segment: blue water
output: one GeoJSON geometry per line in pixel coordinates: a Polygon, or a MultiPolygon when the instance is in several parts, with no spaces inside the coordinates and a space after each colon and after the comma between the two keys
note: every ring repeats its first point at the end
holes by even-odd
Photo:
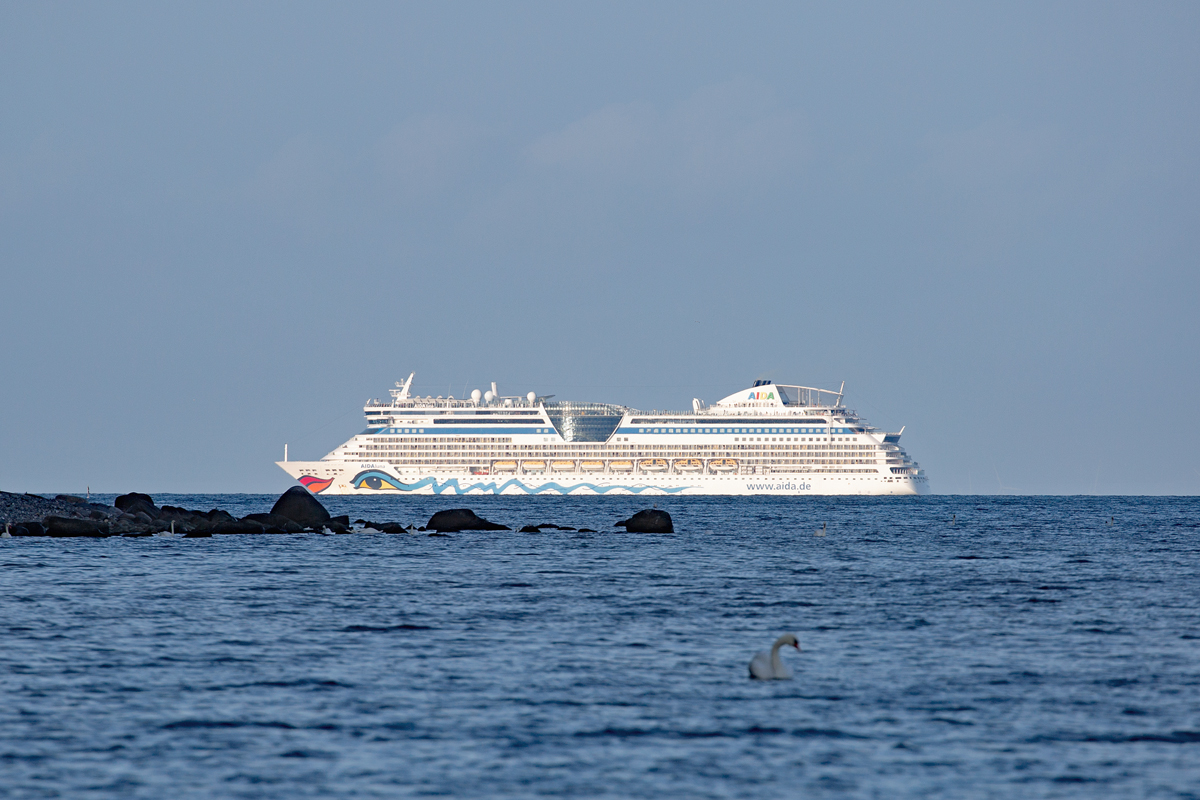
{"type": "MultiPolygon", "coordinates": [[[[1193,498],[658,499],[675,518],[678,534],[656,537],[613,532],[611,524],[652,500],[609,498],[323,499],[333,514],[421,523],[434,510],[462,505],[511,526],[543,522],[597,528],[599,533],[214,537],[210,539],[0,539],[0,797],[598,797],[1015,798],[1200,798],[1200,501],[1193,498]],[[764,683],[747,680],[747,661],[784,631],[798,632],[804,652],[784,654],[796,679],[764,683]]],[[[158,496],[160,503],[246,512],[269,510],[273,496],[158,496]]]]}

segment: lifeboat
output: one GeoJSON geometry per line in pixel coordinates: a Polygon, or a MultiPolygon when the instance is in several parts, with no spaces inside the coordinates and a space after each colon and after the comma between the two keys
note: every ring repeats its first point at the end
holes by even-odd
{"type": "Polygon", "coordinates": [[[633,470],[633,463],[630,461],[611,461],[609,467],[612,472],[628,472],[633,470]]]}
{"type": "Polygon", "coordinates": [[[596,472],[603,471],[604,467],[604,463],[601,461],[582,461],[580,464],[580,469],[589,472],[596,472]]]}
{"type": "Polygon", "coordinates": [[[522,462],[522,467],[525,472],[544,472],[546,469],[546,462],[542,460],[530,460],[522,462]]]}
{"type": "Polygon", "coordinates": [[[668,470],[668,464],[666,460],[662,459],[647,459],[639,462],[639,467],[642,472],[662,472],[668,470]]]}
{"type": "Polygon", "coordinates": [[[492,468],[494,472],[514,472],[517,468],[517,461],[497,461],[493,463],[492,468]]]}
{"type": "Polygon", "coordinates": [[[566,461],[560,460],[551,462],[550,467],[552,471],[559,472],[569,472],[575,470],[575,463],[572,461],[566,461]]]}
{"type": "Polygon", "coordinates": [[[721,473],[731,472],[737,470],[737,461],[733,459],[713,459],[709,464],[709,468],[712,472],[721,473]]]}
{"type": "Polygon", "coordinates": [[[683,472],[696,472],[703,469],[703,463],[698,459],[680,459],[675,462],[674,467],[676,471],[683,472]]]}

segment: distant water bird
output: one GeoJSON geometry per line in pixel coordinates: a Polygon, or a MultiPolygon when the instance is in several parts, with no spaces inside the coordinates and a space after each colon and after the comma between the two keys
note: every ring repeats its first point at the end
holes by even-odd
{"type": "Polygon", "coordinates": [[[794,634],[789,633],[781,636],[774,642],[769,655],[766,651],[757,653],[750,662],[749,667],[750,677],[759,680],[788,680],[792,678],[792,673],[782,661],[779,651],[782,646],[791,645],[800,653],[800,649],[797,638],[794,634]]]}
{"type": "Polygon", "coordinates": [[[1112,525],[1114,524],[1115,517],[1110,517],[1110,520],[1105,524],[1112,525]]]}
{"type": "Polygon", "coordinates": [[[826,536],[826,529],[827,523],[823,523],[822,528],[814,533],[814,536],[818,537],[822,537],[826,536]]]}
{"type": "Polygon", "coordinates": [[[950,524],[952,525],[952,526],[956,524],[956,514],[952,514],[952,519],[950,524]]]}

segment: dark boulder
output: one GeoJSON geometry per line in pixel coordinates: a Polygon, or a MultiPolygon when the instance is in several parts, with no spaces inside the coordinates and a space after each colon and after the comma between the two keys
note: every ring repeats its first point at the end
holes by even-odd
{"type": "Polygon", "coordinates": [[[212,528],[212,524],[207,515],[203,512],[168,505],[164,505],[155,522],[173,524],[175,532],[187,532],[192,530],[212,528]]]}
{"type": "Polygon", "coordinates": [[[155,504],[151,496],[137,492],[118,496],[114,501],[114,506],[120,510],[132,514],[141,512],[153,519],[157,517],[160,510],[155,504]]]}
{"type": "Polygon", "coordinates": [[[74,504],[86,504],[88,503],[87,499],[76,496],[59,494],[54,498],[56,501],[74,504]]]}
{"type": "Polygon", "coordinates": [[[519,530],[520,533],[540,533],[540,526],[526,525],[519,530]]]}
{"type": "Polygon", "coordinates": [[[215,534],[264,534],[266,529],[261,523],[250,520],[233,520],[218,523],[212,528],[211,532],[215,534]]]}
{"type": "Polygon", "coordinates": [[[407,532],[410,529],[400,523],[392,522],[379,524],[372,526],[383,533],[392,534],[399,534],[407,532]]]}
{"type": "Polygon", "coordinates": [[[452,509],[437,512],[432,516],[427,524],[425,529],[440,532],[455,532],[467,530],[512,530],[506,526],[490,522],[478,516],[470,509],[452,509]]]}
{"type": "Polygon", "coordinates": [[[304,528],[320,529],[330,519],[330,515],[323,505],[304,488],[300,486],[292,486],[277,501],[272,508],[270,513],[278,514],[291,520],[304,528]]]}
{"type": "Polygon", "coordinates": [[[348,515],[340,515],[342,516],[330,517],[330,521],[343,526],[348,527],[351,525],[348,515]]]}
{"type": "Polygon", "coordinates": [[[259,523],[268,528],[275,528],[284,533],[298,533],[304,530],[300,525],[288,518],[282,515],[271,513],[256,513],[247,515],[242,519],[259,523]]]}
{"type": "Polygon", "coordinates": [[[586,528],[581,528],[577,531],[580,533],[596,533],[596,531],[585,527],[586,528]]]}
{"type": "Polygon", "coordinates": [[[234,521],[235,518],[228,512],[224,510],[214,508],[205,514],[209,521],[215,523],[234,521]]]}
{"type": "Polygon", "coordinates": [[[153,522],[148,523],[144,523],[138,515],[123,514],[111,523],[110,531],[114,534],[147,533],[152,533],[153,522]]]}
{"type": "Polygon", "coordinates": [[[627,532],[648,533],[673,533],[673,526],[671,518],[667,512],[656,509],[649,509],[636,512],[629,520],[620,521],[615,524],[626,528],[627,532]]]}
{"type": "Polygon", "coordinates": [[[325,529],[335,534],[349,534],[353,532],[351,528],[347,525],[343,525],[339,521],[331,520],[325,523],[325,529]]]}
{"type": "Polygon", "coordinates": [[[46,531],[46,535],[54,537],[106,537],[111,535],[108,523],[95,520],[48,516],[42,521],[46,531]]]}

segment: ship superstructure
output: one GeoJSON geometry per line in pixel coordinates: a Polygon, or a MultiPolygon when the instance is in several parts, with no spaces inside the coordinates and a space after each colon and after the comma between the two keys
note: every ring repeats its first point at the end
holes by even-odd
{"type": "Polygon", "coordinates": [[[486,392],[476,389],[463,399],[411,395],[413,374],[391,391],[391,401],[370,400],[364,407],[368,427],[318,461],[282,461],[277,464],[314,493],[367,495],[395,493],[785,495],[908,495],[928,492],[927,476],[899,445],[901,433],[876,429],[843,404],[844,384],[837,392],[762,380],[711,405],[693,399],[691,411],[641,411],[614,404],[552,401],[553,395],[501,396],[494,382],[486,392]]]}

